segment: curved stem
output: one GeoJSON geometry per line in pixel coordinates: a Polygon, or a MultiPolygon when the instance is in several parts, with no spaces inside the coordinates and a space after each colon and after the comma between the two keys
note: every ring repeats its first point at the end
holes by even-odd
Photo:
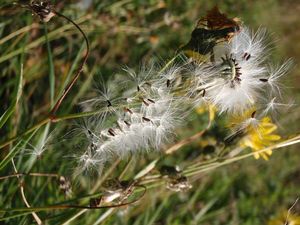
{"type": "MultiPolygon", "coordinates": [[[[20,177],[18,176],[16,177],[19,179],[20,183],[20,190],[23,201],[25,204],[27,208],[30,208],[31,207],[25,195],[24,186],[24,185],[20,179],[20,177]]],[[[43,223],[37,214],[38,213],[32,212],[31,213],[32,215],[38,225],[42,225],[43,223]]],[[[18,174],[18,172],[13,159],[12,158],[12,162],[15,173],[18,174]]]]}
{"type": "Polygon", "coordinates": [[[64,90],[60,98],[59,98],[54,106],[51,111],[50,114],[49,118],[52,120],[55,120],[55,114],[59,108],[63,101],[66,96],[72,88],[76,82],[78,80],[79,76],[83,70],[83,67],[86,62],[88,58],[89,52],[90,51],[89,42],[87,37],[84,32],[74,21],[62,14],[56,11],[54,13],[58,16],[65,19],[66,20],[74,25],[80,32],[84,38],[84,39],[86,43],[86,49],[87,47],[86,53],[80,66],[78,70],[75,75],[71,81],[64,90]]]}
{"type": "Polygon", "coordinates": [[[137,202],[138,201],[142,198],[143,198],[147,190],[147,188],[143,185],[134,185],[138,188],[142,189],[142,193],[138,198],[133,200],[129,202],[112,205],[100,206],[93,206],[73,205],[63,205],[65,204],[59,205],[53,205],[40,207],[20,208],[9,208],[11,209],[0,208],[0,212],[4,213],[7,212],[30,212],[28,213],[36,212],[52,210],[74,209],[86,209],[88,210],[99,209],[116,208],[125,206],[130,205],[137,202]]]}
{"type": "MultiPolygon", "coordinates": [[[[87,47],[86,53],[80,66],[74,77],[64,90],[62,95],[61,96],[57,101],[51,111],[48,117],[38,123],[24,132],[9,139],[0,144],[0,149],[8,145],[19,138],[31,133],[33,131],[48,123],[49,122],[56,122],[61,120],[57,118],[56,119],[55,114],[59,108],[63,101],[66,96],[72,88],[76,82],[78,80],[79,76],[83,70],[83,67],[86,62],[87,61],[90,49],[89,42],[87,37],[84,32],[74,21],[60,13],[56,11],[53,12],[59,17],[63,18],[74,25],[80,32],[84,38],[84,39],[86,43],[86,49],[87,47]]],[[[72,116],[69,118],[65,118],[68,119],[73,118],[77,118],[76,116],[72,117],[72,116]]]]}

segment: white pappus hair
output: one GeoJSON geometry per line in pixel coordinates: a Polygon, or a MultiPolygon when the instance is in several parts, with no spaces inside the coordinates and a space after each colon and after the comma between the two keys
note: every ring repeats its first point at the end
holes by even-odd
{"type": "MultiPolygon", "coordinates": [[[[166,77],[170,75],[170,70],[166,70],[165,75],[161,73],[157,74],[158,79],[153,80],[148,71],[142,70],[141,72],[146,74],[143,79],[137,78],[138,75],[131,70],[127,69],[131,77],[134,77],[132,88],[132,97],[127,102],[127,106],[115,111],[116,122],[105,129],[102,125],[92,125],[88,128],[84,127],[82,130],[88,140],[87,150],[79,158],[79,167],[83,170],[87,170],[91,168],[103,167],[108,162],[117,157],[123,158],[153,149],[158,150],[164,145],[169,142],[174,134],[174,130],[181,122],[183,115],[183,108],[180,104],[182,103],[183,97],[174,97],[169,86],[166,81],[166,77]],[[147,77],[152,80],[146,80],[147,77]]],[[[172,68],[172,79],[176,76],[175,74],[180,71],[180,68],[172,68]]],[[[115,107],[108,104],[107,107],[115,107]]],[[[98,122],[94,119],[93,124],[98,122]]]]}
{"type": "MultiPolygon", "coordinates": [[[[268,53],[268,49],[265,44],[266,31],[263,29],[259,29],[256,33],[250,32],[249,28],[241,28],[241,30],[231,41],[225,48],[225,52],[220,58],[215,61],[213,66],[205,70],[210,72],[204,72],[200,74],[201,82],[197,89],[205,89],[205,99],[217,107],[220,112],[239,113],[244,111],[257,104],[258,100],[269,93],[270,89],[265,84],[270,83],[269,87],[279,87],[276,84],[279,77],[286,73],[290,66],[289,62],[282,65],[274,72],[270,72],[267,61],[268,53]]],[[[203,65],[199,65],[200,68],[205,66],[203,65]]],[[[198,78],[198,84],[200,79],[198,78]]]]}

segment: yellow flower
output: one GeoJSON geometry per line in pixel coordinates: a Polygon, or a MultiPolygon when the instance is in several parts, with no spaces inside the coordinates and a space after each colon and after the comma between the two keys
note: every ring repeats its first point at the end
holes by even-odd
{"type": "Polygon", "coordinates": [[[237,132],[241,132],[243,135],[241,139],[239,140],[239,144],[244,147],[250,147],[254,152],[254,156],[257,160],[260,156],[261,157],[268,161],[268,157],[272,154],[272,149],[262,152],[258,152],[261,150],[272,145],[275,142],[281,138],[280,136],[273,133],[277,130],[277,126],[272,122],[270,117],[264,117],[260,120],[255,118],[255,111],[251,110],[244,113],[243,115],[237,116],[233,119],[232,125],[238,126],[237,132]]]}
{"type": "Polygon", "coordinates": [[[214,120],[215,116],[217,110],[215,106],[211,104],[204,104],[202,105],[197,108],[196,109],[196,113],[201,115],[202,114],[208,111],[209,113],[209,121],[212,122],[214,120]]]}
{"type": "Polygon", "coordinates": [[[202,104],[202,105],[196,108],[196,113],[201,115],[202,114],[206,112],[207,108],[205,104],[202,104]]]}
{"type": "Polygon", "coordinates": [[[293,225],[300,225],[300,216],[293,214],[287,212],[289,211],[284,211],[284,212],[280,214],[277,218],[273,219],[268,222],[268,225],[286,225],[284,224],[293,225]]]}

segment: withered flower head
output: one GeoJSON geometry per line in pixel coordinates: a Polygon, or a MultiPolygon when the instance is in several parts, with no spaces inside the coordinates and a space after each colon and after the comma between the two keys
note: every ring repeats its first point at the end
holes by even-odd
{"type": "Polygon", "coordinates": [[[16,3],[18,4],[22,5],[21,6],[26,8],[30,10],[34,14],[38,16],[42,22],[49,22],[52,17],[56,15],[54,9],[53,5],[47,0],[33,0],[26,4],[22,3],[16,3]]]}
{"type": "Polygon", "coordinates": [[[177,167],[167,166],[165,165],[161,167],[160,170],[161,175],[166,177],[167,179],[166,187],[170,190],[176,192],[183,192],[188,190],[192,188],[192,186],[189,182],[186,176],[183,175],[181,170],[177,167]]]}
{"type": "Polygon", "coordinates": [[[239,32],[241,28],[240,26],[241,22],[238,18],[230,18],[225,14],[221,13],[217,7],[215,7],[208,11],[207,15],[199,20],[196,26],[191,35],[190,41],[179,50],[183,51],[189,58],[192,58],[200,62],[206,62],[210,58],[211,61],[213,61],[213,50],[216,45],[221,42],[227,43],[239,32]]]}
{"type": "Polygon", "coordinates": [[[66,197],[70,197],[72,194],[72,190],[70,181],[65,177],[64,176],[60,176],[58,181],[59,185],[59,189],[64,193],[66,197]]]}
{"type": "Polygon", "coordinates": [[[169,179],[167,183],[167,188],[172,191],[177,192],[182,192],[187,191],[192,188],[192,186],[186,177],[182,175],[182,176],[179,177],[175,179],[169,179]]]}
{"type": "Polygon", "coordinates": [[[135,187],[136,182],[135,181],[127,180],[123,180],[121,181],[117,179],[109,179],[103,184],[104,192],[100,202],[107,203],[111,202],[115,200],[119,200],[119,202],[121,202],[129,197],[132,193],[135,187]]]}

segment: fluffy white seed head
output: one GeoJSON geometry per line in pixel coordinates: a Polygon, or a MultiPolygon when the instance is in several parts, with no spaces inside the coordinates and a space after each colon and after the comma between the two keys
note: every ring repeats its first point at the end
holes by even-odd
{"type": "MultiPolygon", "coordinates": [[[[275,89],[279,94],[280,83],[279,79],[285,74],[290,66],[290,60],[280,66],[272,68],[268,67],[268,45],[266,41],[266,30],[260,29],[255,33],[244,27],[227,43],[221,45],[216,56],[212,62],[204,62],[200,64],[193,61],[184,61],[183,65],[174,63],[165,67],[158,73],[155,64],[143,65],[138,73],[128,67],[124,69],[128,75],[129,80],[122,82],[113,82],[114,88],[105,86],[97,92],[101,95],[89,101],[97,107],[103,107],[112,108],[109,115],[105,114],[99,123],[96,119],[93,126],[83,129],[85,135],[88,140],[88,144],[83,154],[79,158],[80,167],[85,170],[92,168],[102,168],[115,157],[123,158],[153,149],[159,150],[172,139],[175,129],[190,110],[203,101],[215,105],[220,112],[227,112],[233,114],[241,114],[250,108],[258,109],[257,105],[268,96],[272,96],[275,89]],[[122,91],[114,91],[121,85],[122,91]]],[[[236,126],[235,134],[242,132],[249,127],[258,129],[259,121],[255,116],[255,111],[252,116],[236,126]]],[[[281,105],[273,98],[265,107],[262,114],[266,114],[281,105]]]]}
{"type": "MultiPolygon", "coordinates": [[[[153,74],[153,66],[150,67],[150,72],[143,66],[141,71],[137,73],[130,69],[125,70],[129,74],[131,82],[127,82],[129,92],[132,96],[127,98],[127,103],[121,107],[116,106],[114,112],[101,121],[91,120],[83,126],[79,128],[88,141],[86,148],[82,155],[78,158],[80,171],[85,171],[91,168],[103,168],[107,162],[111,162],[112,159],[116,157],[124,158],[151,150],[158,150],[172,139],[175,129],[182,119],[184,110],[181,104],[184,97],[174,97],[172,90],[173,85],[167,84],[166,80],[174,81],[179,77],[182,68],[176,65],[169,68],[160,73],[153,74]]],[[[95,101],[100,101],[104,102],[108,99],[106,94],[108,89],[104,89],[105,93],[101,92],[102,98],[95,101]]],[[[109,108],[114,106],[105,106],[109,108]]]]}
{"type": "Polygon", "coordinates": [[[268,55],[268,44],[266,44],[266,30],[260,29],[255,33],[250,31],[248,28],[241,28],[241,31],[233,37],[232,41],[226,46],[222,56],[217,57],[212,66],[205,64],[198,66],[198,70],[193,71],[195,79],[194,80],[196,87],[192,89],[193,94],[205,89],[205,99],[214,105],[219,109],[219,112],[240,113],[256,105],[262,97],[269,94],[269,91],[266,87],[266,83],[270,83],[271,88],[276,90],[279,85],[278,81],[281,76],[286,73],[290,66],[290,62],[285,63],[274,70],[268,68],[266,60],[268,55]]]}

